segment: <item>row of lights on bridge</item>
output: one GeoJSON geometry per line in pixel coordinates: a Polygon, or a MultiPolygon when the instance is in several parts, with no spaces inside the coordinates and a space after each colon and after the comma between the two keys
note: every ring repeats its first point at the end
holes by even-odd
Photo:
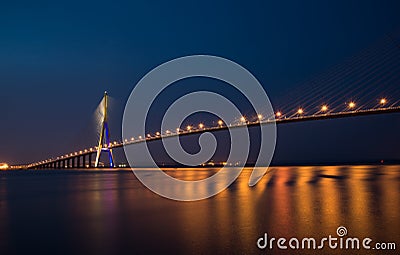
{"type": "MultiPolygon", "coordinates": [[[[176,134],[181,133],[179,132],[185,131],[189,131],[195,130],[195,126],[187,125],[186,130],[185,129],[177,128],[176,130],[176,134]]],[[[356,102],[352,101],[347,104],[349,109],[354,109],[356,106],[356,102]]],[[[323,112],[327,112],[329,109],[328,105],[325,104],[321,106],[320,111],[323,112]]],[[[381,105],[385,105],[388,101],[384,98],[381,98],[379,102],[380,104],[381,105]]],[[[279,118],[283,116],[283,112],[279,111],[275,113],[275,116],[279,118]]],[[[300,115],[304,114],[304,110],[303,108],[299,108],[296,113],[300,115]]],[[[264,117],[263,116],[262,114],[257,114],[257,119],[258,121],[262,121],[264,117]]],[[[247,123],[247,120],[245,116],[241,116],[240,121],[242,123],[247,123]]],[[[200,123],[197,130],[201,130],[205,128],[205,125],[202,123],[200,123]]],[[[218,120],[218,127],[222,127],[225,123],[221,120],[218,120]]],[[[171,130],[166,130],[165,133],[167,135],[172,134],[171,130]]],[[[162,136],[160,132],[157,132],[155,133],[156,137],[162,136]]],[[[151,134],[147,134],[147,138],[151,138],[153,137],[151,134]]],[[[140,141],[142,137],[143,136],[139,136],[140,141]]],[[[131,138],[131,141],[134,141],[134,138],[131,138]]],[[[125,142],[128,142],[127,138],[126,140],[125,138],[125,142]]]]}
{"type": "MultiPolygon", "coordinates": [[[[76,156],[80,154],[84,154],[95,151],[98,147],[93,147],[95,148],[86,149],[82,151],[66,154],[65,156],[57,157],[57,160],[66,158],[76,156]]],[[[195,130],[194,126],[188,125],[185,130],[180,128],[176,128],[176,135],[183,131],[192,132],[190,131],[195,130]]],[[[356,102],[352,101],[347,104],[349,109],[354,109],[356,106],[356,102]]],[[[320,109],[321,112],[327,112],[329,109],[328,105],[323,104],[320,109]]],[[[388,99],[382,98],[378,101],[381,106],[386,105],[388,99]]],[[[106,143],[103,147],[109,147],[120,144],[116,141],[107,145],[106,143]]],[[[283,114],[280,110],[275,113],[275,117],[279,118],[283,116],[283,114]]],[[[299,108],[296,113],[300,115],[304,114],[304,108],[299,108]]],[[[245,116],[240,117],[240,123],[247,123],[247,120],[245,116]]],[[[218,127],[223,127],[225,123],[221,120],[217,121],[218,127]]],[[[205,125],[202,123],[200,123],[197,130],[201,130],[205,129],[205,125]]],[[[257,121],[262,121],[264,117],[260,114],[257,114],[257,121]]],[[[47,163],[52,161],[52,159],[42,161],[37,164],[42,164],[47,163]]],[[[165,133],[167,135],[173,134],[173,132],[169,130],[166,130],[165,133]]],[[[155,132],[156,137],[160,137],[161,133],[159,132],[155,132]]],[[[151,134],[147,134],[146,138],[153,138],[151,134]]],[[[130,140],[132,142],[136,140],[133,136],[130,140]]],[[[144,138],[142,136],[138,136],[139,140],[141,140],[144,138]]],[[[125,138],[124,142],[126,143],[129,141],[125,138]]]]}
{"type": "MultiPolygon", "coordinates": [[[[356,103],[353,101],[352,101],[347,104],[347,105],[349,109],[354,109],[356,107],[356,103]]],[[[324,104],[326,105],[322,105],[320,109],[321,112],[327,112],[329,108],[328,109],[328,105],[324,104]]],[[[386,105],[387,101],[385,98],[381,98],[379,101],[379,104],[383,106],[384,105],[386,105]]],[[[304,114],[304,110],[303,108],[299,108],[296,113],[300,115],[304,114]]],[[[275,116],[278,117],[278,118],[283,116],[283,113],[280,111],[279,111],[275,113],[275,116]]]]}

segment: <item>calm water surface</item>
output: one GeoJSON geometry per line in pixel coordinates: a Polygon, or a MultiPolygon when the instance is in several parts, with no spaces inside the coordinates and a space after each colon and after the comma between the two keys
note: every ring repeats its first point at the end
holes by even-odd
{"type": "MultiPolygon", "coordinates": [[[[335,250],[325,249],[321,251],[281,251],[276,248],[263,250],[257,249],[256,240],[267,232],[270,237],[300,238],[307,237],[321,238],[329,235],[336,236],[336,229],[340,226],[346,226],[349,236],[362,238],[369,237],[375,241],[397,243],[397,250],[391,253],[400,254],[400,166],[326,166],[322,167],[274,167],[254,188],[247,185],[251,170],[246,168],[239,178],[225,191],[209,199],[195,202],[177,202],[160,197],[145,188],[130,171],[42,171],[0,172],[0,254],[144,254],[148,253],[165,254],[391,254],[388,252],[335,250]]],[[[209,169],[186,169],[182,170],[167,170],[170,175],[186,180],[206,178],[217,170],[209,169]]]]}

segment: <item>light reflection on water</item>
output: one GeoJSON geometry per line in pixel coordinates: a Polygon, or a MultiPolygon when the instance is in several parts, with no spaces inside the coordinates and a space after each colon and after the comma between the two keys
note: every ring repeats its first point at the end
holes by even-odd
{"type": "MultiPolygon", "coordinates": [[[[400,246],[400,212],[400,166],[315,166],[309,167],[275,167],[254,187],[248,186],[251,169],[246,169],[228,189],[212,198],[195,202],[177,202],[160,197],[148,190],[128,171],[87,171],[3,172],[0,177],[0,254],[10,252],[25,253],[34,251],[51,254],[63,254],[174,253],[209,253],[213,254],[246,253],[293,254],[293,252],[275,250],[259,251],[255,241],[266,232],[273,237],[311,237],[320,238],[330,235],[336,235],[336,227],[343,225],[349,230],[349,236],[372,238],[377,241],[395,241],[400,246]]],[[[197,169],[175,170],[169,169],[168,174],[184,180],[204,179],[217,170],[207,169],[197,169]]],[[[320,254],[354,254],[354,251],[326,250],[320,254]]],[[[302,255],[316,253],[309,251],[301,251],[302,255]]],[[[193,189],[180,192],[198,192],[193,189]]]]}

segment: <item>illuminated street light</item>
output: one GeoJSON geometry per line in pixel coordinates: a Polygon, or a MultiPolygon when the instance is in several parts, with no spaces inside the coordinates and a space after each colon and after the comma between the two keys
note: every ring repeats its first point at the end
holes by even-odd
{"type": "Polygon", "coordinates": [[[282,114],[279,110],[277,113],[276,111],[276,116],[279,117],[283,116],[282,115],[282,114]]]}
{"type": "Polygon", "coordinates": [[[263,118],[264,117],[260,114],[257,115],[259,121],[261,121],[263,118]]]}
{"type": "Polygon", "coordinates": [[[132,136],[131,141],[134,141],[134,137],[133,138],[132,136]]]}
{"type": "Polygon", "coordinates": [[[322,113],[323,112],[326,112],[328,110],[328,106],[327,105],[323,105],[321,108],[322,113]]]}
{"type": "Polygon", "coordinates": [[[204,128],[204,124],[200,123],[199,126],[200,129],[203,129],[204,128]]]}
{"type": "Polygon", "coordinates": [[[142,139],[142,136],[137,137],[140,139],[142,139]]]}
{"type": "Polygon", "coordinates": [[[297,112],[299,114],[303,114],[304,112],[305,111],[301,108],[299,108],[297,112]]]}
{"type": "Polygon", "coordinates": [[[388,101],[384,98],[383,97],[380,101],[381,106],[382,105],[385,105],[387,102],[388,101]]]}
{"type": "Polygon", "coordinates": [[[223,125],[223,121],[222,120],[218,120],[218,125],[221,126],[223,125]]]}
{"type": "Polygon", "coordinates": [[[357,105],[353,102],[350,102],[348,105],[349,108],[351,109],[355,107],[357,105]]]}
{"type": "Polygon", "coordinates": [[[180,132],[180,128],[176,128],[176,132],[179,133],[180,132]]]}
{"type": "Polygon", "coordinates": [[[166,134],[170,134],[171,132],[168,130],[166,130],[166,134]]]}
{"type": "Polygon", "coordinates": [[[159,136],[160,134],[160,132],[156,132],[156,136],[159,136]]]}
{"type": "Polygon", "coordinates": [[[189,124],[186,129],[187,129],[189,132],[192,128],[189,124]]]}
{"type": "Polygon", "coordinates": [[[147,134],[147,137],[150,138],[152,136],[149,134],[147,134]]]}
{"type": "Polygon", "coordinates": [[[243,115],[240,119],[241,122],[246,122],[246,119],[243,115]]]}

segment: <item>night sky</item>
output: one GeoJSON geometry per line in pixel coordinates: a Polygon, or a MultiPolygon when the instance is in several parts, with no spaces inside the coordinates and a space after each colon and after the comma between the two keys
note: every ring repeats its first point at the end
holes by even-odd
{"type": "MultiPolygon", "coordinates": [[[[122,109],[132,89],[142,76],[161,63],[181,56],[197,54],[209,54],[228,58],[244,66],[256,76],[272,99],[303,81],[328,69],[400,27],[400,1],[347,1],[340,1],[220,1],[198,1],[194,2],[146,1],[142,3],[106,1],[21,1],[3,2],[0,6],[0,73],[1,95],[0,105],[1,123],[0,162],[26,163],[66,153],[72,150],[77,141],[92,146],[93,141],[85,138],[95,110],[105,90],[109,91],[117,109],[122,109]]],[[[394,115],[293,124],[279,127],[276,162],[320,162],[361,160],[400,159],[399,138],[400,122],[398,113],[394,115]]],[[[118,134],[120,128],[117,120],[114,134],[118,134]]]]}

